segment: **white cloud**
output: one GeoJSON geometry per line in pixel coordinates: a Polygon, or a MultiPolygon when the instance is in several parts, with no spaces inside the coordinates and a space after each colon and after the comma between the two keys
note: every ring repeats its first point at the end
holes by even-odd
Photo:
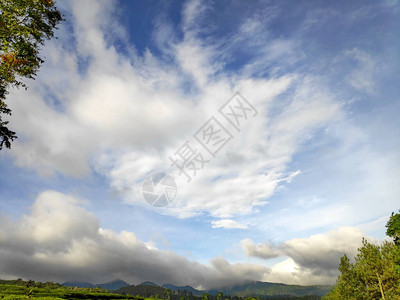
{"type": "MultiPolygon", "coordinates": [[[[149,173],[161,171],[176,172],[168,158],[203,125],[208,118],[218,114],[218,109],[238,90],[258,111],[258,115],[247,123],[229,144],[196,176],[196,180],[189,185],[183,176],[177,176],[178,196],[171,206],[161,212],[180,217],[188,217],[205,212],[214,217],[226,219],[258,211],[282,184],[289,183],[300,170],[289,170],[289,163],[315,129],[325,126],[339,115],[341,107],[316,77],[291,75],[268,79],[252,79],[247,76],[218,73],[221,64],[214,59],[219,55],[217,47],[200,39],[197,34],[200,22],[197,12],[209,9],[198,2],[189,2],[184,10],[184,38],[170,47],[175,59],[174,63],[166,63],[147,50],[143,56],[128,57],[118,52],[113,45],[110,30],[118,37],[125,34],[115,17],[112,4],[88,1],[83,4],[71,1],[69,9],[73,16],[73,36],[64,29],[57,45],[51,42],[48,48],[51,55],[44,66],[42,75],[29,91],[30,101],[26,102],[27,92],[19,91],[10,95],[10,105],[14,112],[15,128],[22,138],[16,142],[13,153],[19,166],[31,168],[44,175],[51,175],[57,172],[72,176],[85,176],[93,170],[100,172],[109,179],[111,188],[121,191],[130,190],[125,196],[125,202],[136,204],[143,203],[140,190],[142,181],[149,173]],[[184,93],[182,87],[187,81],[187,73],[193,77],[197,93],[184,93]],[[63,94],[64,101],[49,106],[49,94],[58,97],[63,94]],[[45,92],[39,85],[47,82],[46,74],[52,74],[51,83],[45,92]],[[278,101],[278,95],[284,92],[289,93],[286,99],[278,101]],[[68,82],[62,73],[68,71],[68,82]],[[82,10],[82,5],[92,7],[82,10]],[[111,24],[104,28],[103,23],[111,24]]],[[[292,46],[289,41],[275,41],[274,54],[292,46]]]]}
{"type": "Polygon", "coordinates": [[[250,239],[245,239],[241,241],[241,245],[244,251],[248,257],[257,257],[265,259],[268,259],[280,256],[280,251],[279,251],[270,245],[265,243],[258,243],[257,245],[250,239]]]}
{"type": "Polygon", "coordinates": [[[356,48],[350,51],[346,51],[346,55],[354,58],[357,62],[357,67],[353,69],[353,70],[347,77],[350,84],[355,88],[370,94],[375,94],[375,85],[374,74],[376,66],[376,62],[369,54],[356,48]]]}
{"type": "Polygon", "coordinates": [[[234,220],[230,219],[220,219],[222,220],[211,221],[213,229],[214,228],[218,228],[235,229],[247,229],[248,227],[248,226],[244,224],[240,224],[240,223],[234,220]]]}
{"type": "Polygon", "coordinates": [[[336,274],[317,273],[312,269],[304,268],[299,265],[291,258],[288,258],[283,261],[274,265],[271,269],[271,272],[263,277],[263,280],[271,282],[283,282],[291,284],[305,285],[326,284],[334,284],[336,278],[336,274]]]}
{"type": "Polygon", "coordinates": [[[342,227],[338,229],[329,231],[325,234],[320,234],[314,235],[308,238],[294,239],[285,242],[282,246],[284,253],[294,259],[301,266],[313,269],[318,269],[332,271],[337,269],[340,257],[346,254],[350,257],[353,258],[357,252],[357,250],[361,245],[363,234],[359,229],[352,227],[342,227]]]}
{"type": "MultiPolygon", "coordinates": [[[[158,249],[152,240],[141,242],[133,232],[124,231],[118,232],[100,227],[99,219],[85,208],[86,202],[71,196],[53,191],[43,191],[37,198],[31,207],[29,214],[23,216],[18,220],[11,220],[4,216],[0,218],[0,276],[9,278],[13,276],[38,280],[52,280],[56,281],[77,280],[99,282],[120,278],[132,283],[138,283],[149,279],[159,284],[168,283],[206,288],[213,288],[243,283],[249,281],[259,280],[297,284],[320,284],[333,283],[336,277],[339,258],[345,253],[350,257],[354,256],[361,243],[363,235],[359,229],[351,227],[345,227],[322,234],[314,235],[308,238],[292,239],[277,245],[262,243],[255,244],[251,239],[243,239],[240,244],[247,256],[268,259],[280,256],[287,257],[284,261],[277,263],[270,268],[261,264],[247,263],[232,263],[220,256],[210,260],[210,264],[202,264],[170,251],[158,249]]],[[[233,220],[221,220],[220,223],[232,228],[233,220]]]]}
{"type": "MultiPolygon", "coordinates": [[[[276,245],[272,245],[268,243],[260,243],[256,244],[250,239],[245,239],[241,241],[242,248],[248,257],[255,257],[265,259],[270,259],[280,256],[288,258],[282,262],[275,265],[271,268],[271,274],[266,275],[265,280],[276,280],[276,276],[284,282],[310,284],[333,282],[338,274],[338,266],[341,258],[345,253],[351,260],[357,255],[357,250],[362,244],[362,238],[366,236],[357,228],[353,227],[341,227],[336,230],[332,230],[326,233],[313,235],[307,238],[302,238],[292,239],[276,245]]],[[[370,242],[375,242],[375,240],[368,238],[370,242]]]]}

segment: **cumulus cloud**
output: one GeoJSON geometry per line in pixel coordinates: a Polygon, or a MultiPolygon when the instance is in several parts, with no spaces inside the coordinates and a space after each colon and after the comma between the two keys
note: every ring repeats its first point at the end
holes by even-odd
{"type": "MultiPolygon", "coordinates": [[[[98,218],[85,208],[89,203],[72,196],[49,190],[40,193],[30,208],[29,213],[16,220],[1,216],[0,224],[0,277],[6,278],[19,277],[45,281],[49,280],[60,281],[75,280],[101,282],[119,278],[136,284],[146,280],[151,280],[157,283],[171,283],[179,285],[191,285],[195,287],[207,289],[233,285],[256,280],[297,284],[319,284],[333,283],[337,275],[337,267],[340,257],[345,253],[350,257],[354,256],[363,236],[359,229],[351,227],[345,227],[322,234],[314,235],[308,238],[294,239],[275,245],[264,243],[255,244],[251,239],[243,239],[240,244],[247,256],[268,259],[279,257],[288,257],[270,267],[252,263],[230,263],[226,258],[219,256],[210,260],[209,264],[202,264],[170,251],[158,249],[153,241],[140,241],[133,232],[124,231],[118,232],[101,227],[98,218]]],[[[223,225],[229,228],[243,228],[229,219],[214,225],[223,225]]]]}
{"type": "Polygon", "coordinates": [[[328,271],[336,270],[337,268],[340,257],[346,254],[350,257],[354,257],[357,252],[357,250],[361,245],[363,234],[359,229],[352,227],[342,227],[338,229],[329,231],[325,234],[320,234],[314,235],[308,238],[298,239],[294,239],[287,241],[282,245],[283,251],[287,256],[289,256],[300,265],[307,268],[324,271],[328,271]]]}
{"type": "Polygon", "coordinates": [[[13,276],[38,280],[52,280],[61,282],[68,280],[79,280],[99,282],[120,278],[132,283],[139,283],[146,280],[151,280],[158,283],[171,283],[181,285],[189,284],[196,287],[211,288],[241,283],[251,280],[261,280],[264,274],[269,272],[269,268],[249,263],[232,264],[222,257],[213,258],[208,265],[189,260],[185,257],[170,251],[159,250],[155,247],[138,239],[134,233],[126,231],[116,232],[100,227],[99,220],[84,207],[85,202],[71,196],[52,191],[44,191],[37,198],[31,207],[29,214],[22,216],[19,220],[14,221],[4,217],[0,219],[0,276],[9,278],[13,276]]]}
{"type": "Polygon", "coordinates": [[[252,257],[257,257],[265,259],[268,259],[280,256],[280,251],[277,249],[273,249],[275,248],[270,245],[265,243],[258,243],[257,245],[250,239],[245,239],[241,241],[242,250],[243,249],[247,256],[252,257]]]}
{"type": "MultiPolygon", "coordinates": [[[[248,257],[255,257],[263,259],[269,259],[281,256],[289,258],[273,267],[271,273],[280,273],[279,277],[286,282],[298,283],[307,280],[308,283],[317,282],[321,283],[326,282],[332,282],[338,274],[337,270],[340,259],[344,254],[351,258],[355,257],[357,250],[362,244],[362,239],[364,235],[358,228],[352,227],[342,227],[335,230],[331,230],[324,234],[318,234],[305,238],[292,239],[276,245],[272,245],[267,243],[260,243],[256,244],[250,239],[245,239],[240,242],[243,250],[248,257]]],[[[270,278],[267,274],[266,278],[270,278]]]]}

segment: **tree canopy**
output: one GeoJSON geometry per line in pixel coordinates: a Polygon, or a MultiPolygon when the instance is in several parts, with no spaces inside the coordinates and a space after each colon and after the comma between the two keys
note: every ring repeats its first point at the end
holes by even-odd
{"type": "Polygon", "coordinates": [[[27,87],[22,79],[34,79],[35,76],[40,66],[44,61],[40,54],[41,47],[47,39],[51,39],[54,35],[54,31],[59,23],[63,20],[61,12],[56,8],[53,0],[0,0],[0,109],[0,150],[4,147],[10,148],[12,141],[16,138],[16,134],[8,128],[8,121],[2,120],[2,115],[11,115],[11,111],[7,106],[5,100],[10,87],[27,87]]]}
{"type": "Polygon", "coordinates": [[[386,225],[387,230],[386,231],[386,235],[392,238],[393,238],[394,242],[396,245],[400,245],[400,210],[399,213],[396,214],[393,212],[389,220],[386,225]]]}
{"type": "Polygon", "coordinates": [[[400,246],[398,242],[399,232],[400,214],[395,214],[393,212],[386,226],[388,228],[387,235],[393,238],[393,242],[385,241],[382,245],[377,245],[370,243],[365,239],[363,239],[363,246],[358,249],[358,253],[355,259],[355,263],[351,263],[349,258],[345,255],[341,258],[339,268],[340,274],[335,285],[325,299],[346,299],[350,300],[375,299],[400,299],[400,246]]]}

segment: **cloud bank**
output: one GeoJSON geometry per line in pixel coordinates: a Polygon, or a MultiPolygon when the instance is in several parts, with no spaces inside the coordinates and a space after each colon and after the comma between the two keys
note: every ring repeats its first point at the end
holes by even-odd
{"type": "MultiPolygon", "coordinates": [[[[351,259],[355,257],[357,253],[357,249],[362,246],[362,238],[366,236],[357,228],[353,227],[341,227],[337,229],[326,232],[328,233],[313,235],[307,238],[296,238],[281,243],[277,245],[273,245],[266,243],[255,243],[250,239],[245,239],[241,241],[242,248],[248,257],[254,257],[264,259],[269,259],[279,257],[288,257],[284,262],[275,266],[275,269],[283,266],[295,276],[299,274],[308,272],[311,276],[328,279],[338,275],[338,263],[341,257],[345,254],[351,259]]],[[[372,243],[376,240],[369,238],[372,243]]]]}
{"type": "Polygon", "coordinates": [[[338,230],[302,239],[293,239],[276,246],[265,244],[256,244],[248,239],[240,241],[247,256],[267,259],[279,256],[288,256],[286,260],[269,267],[254,263],[230,263],[222,256],[215,257],[205,264],[190,260],[171,251],[159,250],[152,241],[140,241],[133,232],[124,231],[118,232],[102,228],[97,217],[86,209],[87,202],[58,192],[49,190],[41,193],[30,208],[29,214],[24,215],[18,220],[12,220],[3,215],[0,220],[0,277],[19,277],[46,281],[50,279],[61,282],[66,281],[83,281],[102,282],[118,278],[137,284],[148,279],[160,284],[170,283],[208,289],[229,286],[255,280],[304,284],[333,282],[337,274],[336,270],[339,259],[345,252],[352,257],[361,242],[362,233],[354,228],[342,228],[338,230]]]}

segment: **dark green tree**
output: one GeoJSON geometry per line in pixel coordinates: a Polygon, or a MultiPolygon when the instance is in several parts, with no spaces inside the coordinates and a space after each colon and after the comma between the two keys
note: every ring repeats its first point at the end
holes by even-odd
{"type": "Polygon", "coordinates": [[[55,7],[53,0],[0,0],[0,104],[0,151],[4,146],[10,149],[12,141],[16,138],[15,133],[7,127],[9,122],[2,119],[2,115],[11,115],[11,111],[7,106],[5,101],[9,88],[14,87],[27,87],[22,79],[34,79],[40,66],[44,61],[39,55],[42,46],[46,40],[52,38],[57,25],[62,21],[62,15],[59,10],[55,7]]]}
{"type": "Polygon", "coordinates": [[[387,230],[386,231],[386,235],[392,238],[393,238],[394,242],[396,245],[400,245],[400,209],[398,214],[397,212],[396,215],[393,211],[392,214],[389,220],[386,225],[387,230]]]}
{"type": "Polygon", "coordinates": [[[210,296],[210,294],[208,293],[203,293],[201,297],[201,300],[209,300],[210,296]]]}
{"type": "MultiPolygon", "coordinates": [[[[11,145],[11,141],[13,141],[16,137],[15,132],[11,131],[7,126],[9,122],[2,119],[2,114],[5,115],[11,115],[11,110],[7,108],[6,104],[2,101],[0,96],[0,151],[4,146],[10,149],[11,145]]],[[[0,89],[2,88],[0,85],[0,89]]],[[[1,90],[0,93],[2,93],[1,90]]]]}
{"type": "Polygon", "coordinates": [[[165,292],[167,296],[167,299],[170,300],[171,299],[172,291],[171,289],[167,288],[166,287],[165,292]]]}

